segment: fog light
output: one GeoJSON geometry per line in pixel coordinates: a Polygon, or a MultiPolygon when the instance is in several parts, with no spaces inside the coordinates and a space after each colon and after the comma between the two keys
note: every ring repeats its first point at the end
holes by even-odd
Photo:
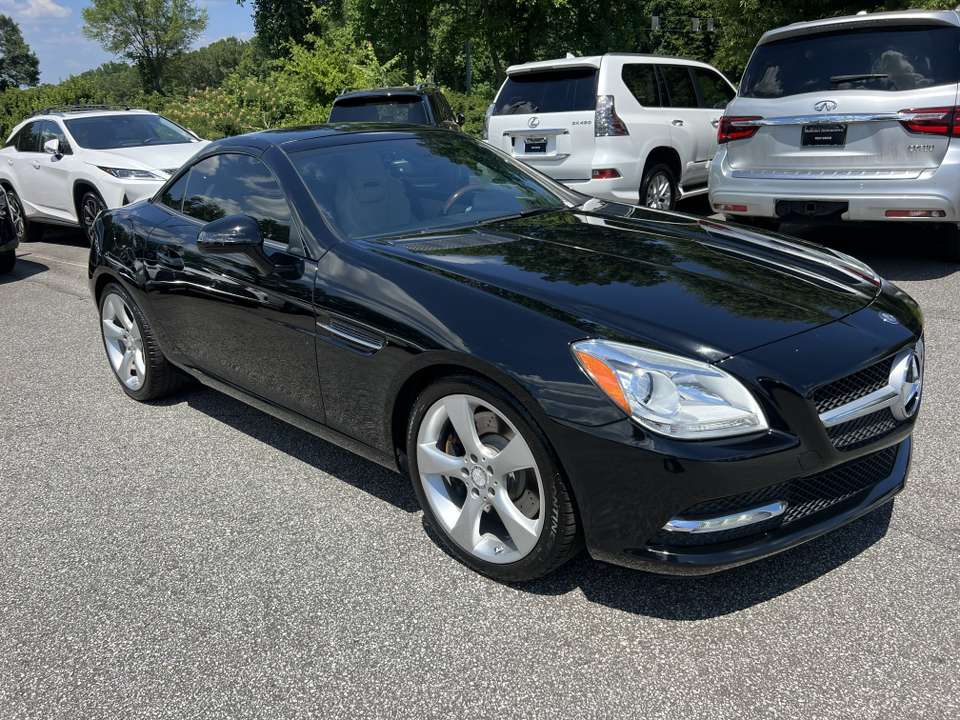
{"type": "Polygon", "coordinates": [[[678,517],[673,518],[664,526],[664,530],[674,532],[680,532],[696,534],[718,532],[737,528],[765,521],[781,515],[786,511],[787,504],[781,501],[769,505],[721,517],[695,520],[688,520],[678,517]]]}
{"type": "Polygon", "coordinates": [[[748,210],[747,206],[740,205],[736,205],[724,204],[715,203],[713,207],[718,211],[745,212],[748,210]]]}
{"type": "Polygon", "coordinates": [[[603,169],[592,169],[592,179],[613,179],[621,177],[619,171],[614,168],[607,168],[603,169]]]}
{"type": "Polygon", "coordinates": [[[946,217],[945,211],[939,210],[888,210],[884,213],[886,217],[923,218],[942,218],[946,217]]]}

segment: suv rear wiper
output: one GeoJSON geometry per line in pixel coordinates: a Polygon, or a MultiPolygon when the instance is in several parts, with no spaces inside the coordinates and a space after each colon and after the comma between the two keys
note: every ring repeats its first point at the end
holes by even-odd
{"type": "Polygon", "coordinates": [[[888,77],[888,74],[884,73],[864,73],[860,74],[851,74],[831,76],[829,79],[831,83],[836,84],[858,80],[877,79],[884,79],[888,77]]]}

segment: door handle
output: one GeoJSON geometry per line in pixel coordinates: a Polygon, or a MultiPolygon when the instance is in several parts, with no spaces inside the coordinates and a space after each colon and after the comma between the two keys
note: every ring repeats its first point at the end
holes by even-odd
{"type": "Polygon", "coordinates": [[[679,126],[677,127],[683,126],[684,122],[682,119],[672,119],[670,123],[674,126],[679,126]]]}
{"type": "Polygon", "coordinates": [[[7,161],[8,165],[12,166],[14,165],[14,161],[12,159],[8,159],[7,161]]]}
{"type": "Polygon", "coordinates": [[[39,170],[40,166],[39,162],[35,160],[33,162],[33,167],[37,170],[39,170]]]}
{"type": "Polygon", "coordinates": [[[710,120],[711,125],[715,128],[719,128],[719,118],[714,118],[710,120]]]}
{"type": "Polygon", "coordinates": [[[161,264],[163,264],[173,269],[180,270],[184,269],[184,263],[181,257],[175,250],[168,246],[159,246],[157,249],[157,257],[161,264]]]}

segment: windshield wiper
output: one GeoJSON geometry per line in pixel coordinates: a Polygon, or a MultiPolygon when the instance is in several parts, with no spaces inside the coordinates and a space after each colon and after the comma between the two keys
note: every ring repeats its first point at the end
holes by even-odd
{"type": "Polygon", "coordinates": [[[836,84],[858,80],[879,79],[884,79],[888,77],[888,74],[884,73],[864,73],[860,74],[851,74],[831,76],[829,79],[831,83],[836,84]]]}
{"type": "Polygon", "coordinates": [[[545,208],[536,208],[508,215],[496,217],[478,221],[474,225],[479,226],[494,223],[508,221],[561,210],[565,209],[565,206],[553,206],[545,208]]]}

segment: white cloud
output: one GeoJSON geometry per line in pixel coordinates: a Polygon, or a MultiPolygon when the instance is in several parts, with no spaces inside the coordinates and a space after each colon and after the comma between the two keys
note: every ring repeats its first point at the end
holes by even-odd
{"type": "Polygon", "coordinates": [[[0,9],[19,23],[24,20],[66,19],[72,15],[72,9],[57,4],[51,0],[27,0],[19,3],[14,0],[0,0],[0,9]]]}

